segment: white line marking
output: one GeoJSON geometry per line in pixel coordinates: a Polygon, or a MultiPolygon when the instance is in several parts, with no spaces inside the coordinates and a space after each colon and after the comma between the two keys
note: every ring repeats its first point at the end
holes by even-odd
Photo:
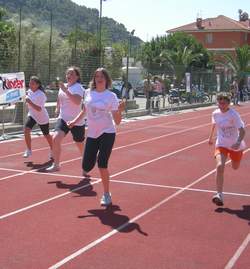
{"type": "Polygon", "coordinates": [[[98,179],[100,180],[95,181],[77,188],[71,190],[63,193],[59,195],[51,197],[51,198],[41,201],[21,209],[5,214],[1,216],[0,215],[0,220],[4,219],[11,216],[22,212],[38,206],[49,202],[60,198],[65,196],[69,194],[88,187],[91,185],[93,185],[98,183],[102,180],[98,179]]]}
{"type": "MultiPolygon", "coordinates": [[[[172,189],[176,189],[179,190],[184,188],[180,186],[165,185],[150,183],[139,182],[127,180],[123,179],[124,180],[110,180],[110,182],[125,184],[132,185],[144,186],[160,188],[172,189]]],[[[72,178],[81,179],[84,177],[68,174],[48,173],[45,174],[47,175],[57,177],[61,177],[72,178]]],[[[250,194],[243,193],[227,192],[222,192],[226,195],[236,196],[245,197],[250,197],[250,194]]],[[[192,188],[188,188],[187,191],[201,192],[210,193],[214,193],[215,191],[216,190],[200,189],[192,188]]],[[[14,170],[14,172],[18,172],[22,173],[26,171],[21,170],[7,169],[0,168],[0,170],[5,170],[10,171],[14,170]]],[[[44,175],[45,173],[38,172],[34,171],[29,172],[32,174],[40,175],[44,175]]],[[[91,176],[91,180],[100,180],[100,178],[91,176]]]]}
{"type": "MultiPolygon", "coordinates": [[[[196,146],[201,144],[207,141],[208,140],[204,140],[200,142],[184,148],[178,150],[164,155],[154,159],[150,161],[144,162],[138,165],[134,166],[130,168],[119,172],[110,176],[110,178],[112,178],[119,175],[136,169],[158,160],[164,158],[171,156],[177,153],[196,146]]],[[[19,213],[20,213],[29,209],[40,205],[56,199],[71,193],[72,192],[67,192],[58,196],[52,197],[43,201],[36,203],[31,205],[14,211],[0,216],[0,220],[16,214],[19,213]]],[[[77,189],[81,189],[81,187],[77,189]]]]}
{"type": "MultiPolygon", "coordinates": [[[[209,114],[205,114],[205,115],[193,117],[186,119],[185,119],[174,121],[169,122],[160,124],[152,125],[144,127],[137,128],[135,129],[124,131],[119,131],[118,130],[117,135],[124,134],[132,132],[141,131],[141,130],[150,129],[154,127],[166,126],[171,124],[174,123],[182,122],[194,119],[196,119],[208,116],[209,114]]],[[[7,155],[0,156],[0,160],[1,159],[5,158],[19,155],[23,154],[23,150],[22,152],[19,152],[7,155]]],[[[42,148],[31,150],[34,152],[45,150],[49,149],[49,147],[47,146],[42,148]]],[[[62,146],[67,145],[74,144],[74,142],[69,142],[62,144],[62,146]]],[[[39,137],[35,137],[32,139],[37,138],[41,138],[39,137]]],[[[9,141],[4,141],[7,142],[11,142],[9,141]]],[[[21,140],[23,139],[19,139],[17,140],[21,140]]],[[[11,141],[13,141],[12,139],[11,141]]]]}
{"type": "MultiPolygon", "coordinates": [[[[134,222],[138,220],[147,215],[172,199],[179,195],[183,192],[204,179],[215,172],[215,169],[214,169],[196,180],[190,184],[186,185],[185,187],[171,195],[167,197],[163,200],[153,206],[130,220],[117,228],[106,234],[75,252],[57,263],[48,268],[49,269],[55,269],[59,268],[70,261],[86,252],[90,249],[101,243],[107,239],[118,233],[120,231],[128,226],[129,226],[129,224],[134,222]]],[[[243,243],[240,248],[239,255],[237,252],[237,256],[236,260],[244,250],[249,242],[250,238],[250,233],[247,238],[243,243]]],[[[230,269],[233,267],[227,267],[229,268],[224,268],[226,269],[230,269]]],[[[244,152],[246,152],[250,150],[250,148],[246,151],[244,152]]],[[[231,161],[227,161],[228,164],[231,161]]]]}
{"type": "Polygon", "coordinates": [[[237,250],[233,256],[229,261],[227,264],[224,269],[232,269],[234,266],[236,262],[237,262],[241,255],[247,247],[250,242],[250,232],[245,239],[237,250]]]}
{"type": "MultiPolygon", "coordinates": [[[[21,151],[23,152],[12,153],[14,154],[4,155],[0,156],[0,159],[4,159],[4,158],[16,156],[21,155],[25,152],[21,151]]],[[[49,147],[47,146],[45,147],[40,148],[36,149],[33,149],[32,152],[35,152],[49,149],[49,147]]],[[[66,142],[68,143],[63,143],[62,146],[64,146],[69,145],[75,143],[73,142],[66,142]]]]}
{"type": "MultiPolygon", "coordinates": [[[[111,182],[124,184],[141,186],[150,187],[163,188],[170,189],[174,189],[181,190],[185,187],[166,185],[156,184],[148,183],[138,182],[123,180],[110,180],[111,182]]],[[[195,192],[213,193],[216,191],[214,190],[203,189],[191,188],[186,188],[186,191],[195,192]]],[[[223,192],[223,194],[227,195],[245,197],[250,197],[250,194],[241,193],[227,192],[223,192]]],[[[215,173],[215,170],[214,171],[215,173]]]]}
{"type": "MultiPolygon", "coordinates": [[[[208,124],[204,124],[196,126],[191,128],[187,128],[183,130],[175,132],[170,133],[156,137],[148,139],[142,140],[138,142],[133,143],[118,147],[114,148],[113,151],[125,148],[134,146],[145,143],[149,142],[163,138],[174,135],[179,134],[186,132],[203,127],[209,125],[210,125],[210,123],[208,124]]],[[[75,158],[60,162],[61,166],[63,164],[65,164],[82,159],[82,156],[80,157],[75,158]]],[[[3,179],[0,178],[0,181],[5,179],[12,178],[17,176],[26,174],[31,173],[32,170],[28,170],[30,171],[24,171],[23,174],[19,174],[12,175],[3,179]]],[[[35,170],[36,171],[40,169],[35,170]]]]}
{"type": "Polygon", "coordinates": [[[179,190],[173,194],[167,197],[158,203],[141,213],[122,225],[108,233],[107,233],[101,237],[94,241],[68,256],[54,265],[53,265],[47,269],[56,269],[62,266],[92,248],[101,243],[107,239],[118,233],[120,231],[128,226],[129,226],[129,224],[134,222],[138,220],[147,215],[169,201],[175,197],[179,195],[187,189],[201,181],[210,175],[214,173],[214,169],[196,180],[190,184],[186,185],[183,189],[179,190]]]}

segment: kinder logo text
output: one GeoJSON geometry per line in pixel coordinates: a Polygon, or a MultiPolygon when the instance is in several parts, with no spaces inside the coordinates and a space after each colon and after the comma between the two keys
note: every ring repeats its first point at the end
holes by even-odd
{"type": "Polygon", "coordinates": [[[18,78],[13,79],[9,79],[0,77],[0,90],[4,91],[4,90],[8,91],[6,90],[15,89],[23,89],[24,87],[24,80],[16,79],[18,78]]]}

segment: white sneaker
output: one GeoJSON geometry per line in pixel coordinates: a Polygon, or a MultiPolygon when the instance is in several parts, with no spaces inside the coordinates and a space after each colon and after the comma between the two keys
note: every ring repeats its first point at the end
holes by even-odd
{"type": "Polygon", "coordinates": [[[112,204],[112,202],[111,193],[104,193],[102,197],[100,202],[101,204],[101,206],[107,206],[112,204]]]}
{"type": "Polygon", "coordinates": [[[31,156],[32,155],[32,151],[28,149],[26,150],[25,151],[23,155],[24,158],[27,158],[31,156]]]}
{"type": "Polygon", "coordinates": [[[60,170],[60,166],[55,164],[54,162],[50,167],[46,168],[46,171],[49,172],[55,172],[60,170]]]}
{"type": "Polygon", "coordinates": [[[223,194],[219,192],[218,192],[213,196],[212,201],[214,203],[218,206],[223,206],[224,205],[223,198],[223,194]]]}

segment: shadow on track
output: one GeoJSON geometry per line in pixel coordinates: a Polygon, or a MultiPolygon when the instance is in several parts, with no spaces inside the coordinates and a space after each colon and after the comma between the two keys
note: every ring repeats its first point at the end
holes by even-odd
{"type": "Polygon", "coordinates": [[[50,184],[56,184],[56,187],[60,189],[66,189],[74,193],[75,193],[79,194],[78,195],[74,197],[83,197],[81,196],[88,197],[92,197],[97,195],[97,194],[94,190],[93,192],[93,187],[91,183],[89,182],[91,181],[90,178],[83,178],[79,183],[73,184],[64,183],[61,181],[51,181],[47,183],[50,184]]]}
{"type": "Polygon", "coordinates": [[[247,221],[248,221],[248,225],[250,225],[250,205],[244,205],[243,204],[242,209],[238,209],[222,208],[217,208],[215,211],[215,212],[220,213],[224,213],[224,212],[229,214],[234,215],[238,217],[247,221]]]}
{"type": "Polygon", "coordinates": [[[115,205],[111,205],[106,208],[102,209],[95,209],[89,210],[87,211],[91,214],[87,215],[79,216],[77,217],[81,219],[92,217],[94,217],[99,218],[102,224],[109,226],[113,229],[115,229],[122,233],[127,233],[132,232],[136,230],[137,231],[141,234],[145,236],[148,236],[148,234],[142,231],[138,223],[130,223],[130,220],[128,216],[115,213],[118,211],[122,211],[119,206],[115,205]]]}

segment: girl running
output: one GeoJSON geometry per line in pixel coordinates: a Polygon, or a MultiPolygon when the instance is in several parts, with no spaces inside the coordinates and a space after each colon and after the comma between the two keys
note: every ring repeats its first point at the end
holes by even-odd
{"type": "Polygon", "coordinates": [[[25,140],[27,148],[23,155],[24,158],[27,158],[32,155],[31,144],[31,131],[34,126],[38,124],[40,128],[50,147],[49,158],[52,158],[51,152],[52,148],[52,138],[49,132],[49,116],[47,111],[45,105],[47,99],[39,78],[35,76],[31,76],[29,84],[29,89],[26,95],[26,103],[28,107],[28,116],[27,120],[25,124],[24,131],[25,140]]]}
{"type": "Polygon", "coordinates": [[[84,90],[80,83],[80,70],[76,67],[69,67],[66,72],[66,78],[67,82],[66,84],[60,83],[60,87],[58,95],[57,106],[56,113],[59,114],[55,129],[55,132],[53,138],[53,155],[54,163],[46,171],[51,172],[58,171],[60,168],[60,164],[61,146],[63,138],[67,135],[69,131],[71,132],[73,139],[82,156],[83,150],[83,143],[85,136],[85,123],[84,114],[82,110],[82,105],[84,90]]]}
{"type": "Polygon", "coordinates": [[[121,114],[125,107],[125,103],[121,102],[120,104],[115,94],[110,91],[112,81],[107,71],[103,68],[98,68],[95,72],[92,80],[90,83],[90,89],[86,90],[85,95],[85,104],[88,126],[88,132],[82,164],[83,171],[83,175],[88,177],[87,173],[93,169],[97,160],[98,165],[104,189],[104,193],[101,199],[101,206],[109,206],[112,202],[109,190],[109,179],[108,162],[111,154],[115,139],[116,133],[114,122],[119,125],[123,116],[121,114]]]}
{"type": "Polygon", "coordinates": [[[218,108],[212,114],[212,126],[209,138],[209,145],[213,145],[213,136],[215,128],[216,126],[217,130],[217,138],[215,146],[216,172],[216,177],[217,193],[213,196],[212,201],[218,206],[223,206],[224,203],[223,198],[223,190],[224,174],[225,164],[228,156],[231,160],[233,169],[238,169],[242,158],[244,148],[246,147],[245,143],[243,140],[245,133],[244,124],[240,117],[239,113],[230,107],[230,97],[225,94],[221,94],[217,96],[218,108]]]}

